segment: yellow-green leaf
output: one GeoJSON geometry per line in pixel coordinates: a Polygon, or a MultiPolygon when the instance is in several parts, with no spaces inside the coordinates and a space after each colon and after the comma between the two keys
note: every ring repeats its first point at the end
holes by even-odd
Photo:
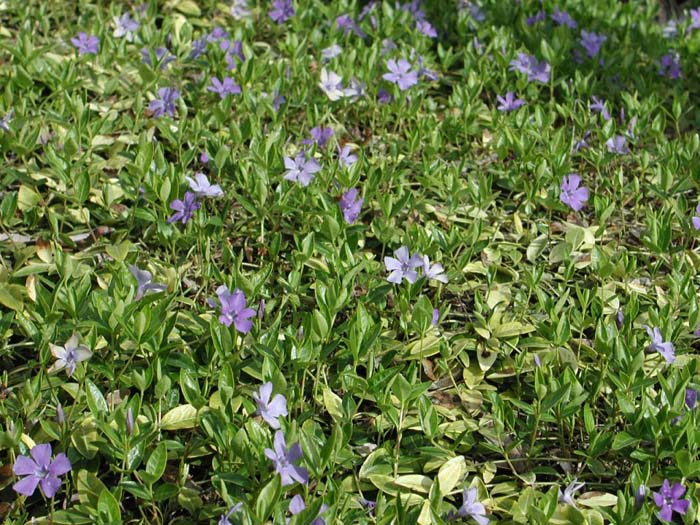
{"type": "Polygon", "coordinates": [[[439,482],[440,492],[443,496],[449,494],[454,488],[458,484],[462,482],[467,472],[467,468],[464,456],[457,456],[450,459],[441,466],[437,476],[439,482]]]}
{"type": "Polygon", "coordinates": [[[197,411],[193,405],[185,404],[172,409],[163,416],[161,420],[161,430],[172,430],[189,429],[194,427],[196,423],[197,411]]]}

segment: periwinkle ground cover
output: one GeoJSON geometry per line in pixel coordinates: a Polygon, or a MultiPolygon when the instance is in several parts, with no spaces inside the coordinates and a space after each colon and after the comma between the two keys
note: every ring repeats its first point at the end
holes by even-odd
{"type": "Polygon", "coordinates": [[[697,237],[700,230],[698,72],[700,9],[663,14],[659,5],[602,1],[478,2],[331,2],[174,0],[131,6],[126,3],[6,2],[0,8],[0,149],[3,159],[0,213],[0,517],[5,523],[434,524],[448,523],[619,524],[697,521],[700,467],[697,401],[700,383],[697,237]]]}

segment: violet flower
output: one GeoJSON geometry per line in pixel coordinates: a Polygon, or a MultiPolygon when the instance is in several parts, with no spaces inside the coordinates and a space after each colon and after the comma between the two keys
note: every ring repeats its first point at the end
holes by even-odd
{"type": "Polygon", "coordinates": [[[381,104],[387,104],[392,102],[393,100],[393,96],[389,92],[382,88],[380,88],[377,94],[377,102],[381,104]]]}
{"type": "Polygon", "coordinates": [[[598,55],[603,44],[607,40],[607,36],[595,33],[596,32],[588,32],[582,29],[581,34],[581,38],[580,42],[582,47],[585,49],[587,54],[590,59],[598,55]]]}
{"type": "Polygon", "coordinates": [[[360,37],[360,38],[364,38],[367,36],[356,23],[349,14],[344,14],[336,17],[336,27],[339,29],[343,29],[344,36],[351,32],[360,37]]]}
{"type": "Polygon", "coordinates": [[[99,50],[100,41],[97,36],[90,36],[83,32],[79,32],[77,37],[72,37],[70,41],[77,49],[80,55],[89,54],[97,54],[99,50]]]}
{"type": "Polygon", "coordinates": [[[382,78],[393,83],[397,84],[400,90],[403,91],[418,83],[418,73],[412,70],[411,65],[408,61],[401,59],[397,62],[391,58],[387,63],[387,67],[390,72],[383,75],[382,78]]]}
{"type": "Polygon", "coordinates": [[[322,61],[325,63],[336,57],[340,56],[342,53],[342,47],[336,44],[334,44],[324,49],[321,51],[322,61]]]}
{"type": "MultiPolygon", "coordinates": [[[[175,60],[175,56],[169,53],[168,49],[164,47],[157,47],[153,52],[156,59],[156,63],[160,64],[160,69],[163,70],[167,67],[168,64],[175,60]]],[[[142,62],[152,67],[153,65],[153,61],[151,57],[151,52],[147,47],[143,47],[140,52],[142,56],[142,62]]]]}
{"type": "Polygon", "coordinates": [[[329,71],[322,67],[320,78],[319,86],[331,101],[336,101],[343,97],[344,93],[342,85],[342,78],[333,71],[329,71]]]}
{"type": "Polygon", "coordinates": [[[573,498],[575,492],[582,488],[586,484],[582,482],[579,483],[575,478],[567,487],[566,486],[563,493],[560,488],[559,491],[558,501],[561,503],[567,504],[575,508],[577,508],[576,504],[573,498]]]}
{"type": "Polygon", "coordinates": [[[418,276],[416,269],[423,265],[423,259],[417,252],[410,256],[407,246],[402,246],[394,252],[395,257],[385,257],[384,262],[386,270],[391,272],[387,279],[388,281],[395,284],[400,284],[404,278],[411,284],[416,283],[418,276]]]}
{"type": "Polygon", "coordinates": [[[132,42],[134,38],[134,33],[139,27],[139,22],[133,19],[129,13],[124,13],[121,17],[115,16],[113,18],[115,29],[112,35],[117,38],[126,37],[127,42],[132,42]]]}
{"type": "Polygon", "coordinates": [[[226,77],[221,81],[216,77],[212,77],[211,81],[211,85],[207,86],[207,91],[215,93],[219,95],[221,99],[225,99],[227,95],[232,94],[240,94],[241,90],[240,86],[235,83],[232,78],[226,77]]]}
{"type": "Polygon", "coordinates": [[[640,484],[640,486],[636,489],[634,493],[635,507],[638,511],[643,506],[645,497],[646,497],[647,488],[644,484],[640,484]]]}
{"type": "Polygon", "coordinates": [[[232,525],[229,519],[231,515],[238,511],[242,508],[243,504],[240,502],[230,507],[226,514],[221,516],[219,521],[217,525],[232,525]]]}
{"type": "Polygon", "coordinates": [[[187,191],[184,196],[184,200],[175,199],[170,204],[170,208],[176,212],[168,218],[168,223],[173,223],[179,220],[182,224],[186,224],[191,219],[194,212],[200,208],[200,203],[196,201],[196,196],[194,193],[187,191]]]}
{"type": "Polygon", "coordinates": [[[70,462],[64,453],[60,453],[51,461],[52,447],[49,443],[36,445],[30,450],[30,456],[18,456],[13,467],[13,473],[18,476],[26,476],[13,485],[13,490],[20,494],[28,497],[32,496],[39,485],[42,492],[46,498],[53,498],[58,491],[62,482],[59,477],[69,472],[72,468],[70,462]]]}
{"type": "Polygon", "coordinates": [[[12,120],[14,116],[14,109],[10,109],[0,121],[0,130],[2,130],[6,132],[10,132],[10,128],[9,124],[12,120]]]}
{"type": "Polygon", "coordinates": [[[491,522],[485,515],[486,512],[485,507],[482,503],[478,501],[478,492],[476,488],[465,488],[463,492],[463,502],[458,511],[459,516],[464,517],[470,517],[476,521],[480,525],[487,525],[491,522]]]}
{"type": "Polygon", "coordinates": [[[78,363],[88,359],[93,355],[87,347],[79,344],[78,334],[73,334],[67,341],[64,346],[60,346],[49,343],[51,354],[58,360],[49,368],[49,373],[55,372],[65,368],[66,372],[69,377],[74,373],[78,363]]]}
{"type": "Polygon", "coordinates": [[[344,193],[339,201],[339,205],[346,223],[350,224],[354,222],[359,216],[364,199],[359,196],[359,191],[355,188],[351,188],[344,193]]]}
{"type": "Polygon", "coordinates": [[[497,107],[498,110],[503,112],[512,111],[516,110],[525,105],[525,101],[516,97],[513,92],[507,92],[504,97],[497,95],[497,101],[500,103],[497,107]]]}
{"type": "Polygon", "coordinates": [[[589,192],[588,188],[584,186],[580,187],[581,177],[574,172],[563,178],[561,185],[560,200],[569,206],[575,211],[580,211],[589,197],[589,192]]]}
{"type": "Polygon", "coordinates": [[[627,147],[626,138],[622,135],[615,135],[615,136],[607,140],[605,144],[609,152],[617,154],[622,155],[629,153],[629,148],[627,147]]]}
{"type": "Polygon", "coordinates": [[[605,105],[605,101],[595,96],[592,96],[591,101],[589,105],[590,110],[596,113],[602,113],[604,120],[608,121],[611,117],[605,105]]]}
{"type": "Polygon", "coordinates": [[[207,42],[206,38],[202,38],[193,40],[190,53],[189,58],[193,60],[198,58],[206,53],[208,43],[207,42]]]}
{"type": "Polygon", "coordinates": [[[688,27],[688,30],[695,30],[700,29],[700,8],[689,9],[689,14],[691,19],[691,23],[688,27]]]}
{"type": "Polygon", "coordinates": [[[416,29],[421,33],[426,36],[430,38],[434,38],[438,37],[437,32],[430,22],[426,20],[416,20],[416,29]]]}
{"type": "Polygon", "coordinates": [[[577,25],[576,21],[565,11],[555,8],[551,16],[552,20],[558,25],[563,25],[567,26],[572,29],[576,29],[577,25]]]}
{"type": "Polygon", "coordinates": [[[695,230],[700,230],[700,203],[698,203],[695,210],[696,216],[692,216],[691,219],[692,224],[695,230]]]}
{"type": "Polygon", "coordinates": [[[219,197],[224,195],[220,185],[210,183],[207,176],[203,173],[199,172],[195,174],[195,180],[189,177],[185,177],[188,182],[191,189],[196,195],[198,197],[219,197]]]}
{"type": "Polygon", "coordinates": [[[269,424],[272,429],[280,429],[279,417],[288,415],[286,398],[280,394],[275,395],[271,401],[271,396],[273,388],[272,382],[268,382],[260,386],[259,393],[252,393],[257,406],[257,413],[269,424]]]}
{"type": "Polygon", "coordinates": [[[138,301],[147,293],[152,291],[158,293],[167,290],[167,286],[159,283],[152,283],[152,275],[150,271],[140,269],[134,265],[129,265],[129,269],[131,273],[137,281],[137,292],[134,298],[134,301],[138,301]]]}
{"type": "Polygon", "coordinates": [[[176,108],[176,101],[180,95],[178,90],[174,88],[167,87],[158,89],[158,97],[150,101],[148,108],[152,112],[154,117],[158,118],[164,115],[173,116],[176,108]]]}
{"type": "Polygon", "coordinates": [[[654,502],[660,510],[658,514],[659,519],[666,522],[671,522],[674,511],[682,515],[686,514],[690,504],[689,500],[681,499],[687,489],[678,483],[674,483],[672,488],[668,479],[665,479],[659,492],[653,493],[654,502]]]}
{"type": "Polygon", "coordinates": [[[659,75],[668,77],[673,80],[680,78],[681,74],[680,56],[676,53],[668,53],[663,55],[660,62],[660,67],[658,71],[659,75]]]}
{"type": "Polygon", "coordinates": [[[534,15],[530,16],[526,18],[526,24],[529,26],[535,25],[537,23],[545,20],[545,16],[546,16],[544,11],[540,10],[534,15]]]}
{"type": "Polygon", "coordinates": [[[518,53],[518,57],[510,62],[510,69],[511,71],[515,70],[528,75],[528,82],[536,81],[545,84],[549,82],[551,70],[550,65],[545,61],[538,62],[535,57],[524,53],[518,53]]]}
{"type": "Polygon", "coordinates": [[[434,308],[431,320],[431,324],[433,327],[437,327],[439,320],[440,316],[440,312],[438,308],[434,308]]]}
{"type": "Polygon", "coordinates": [[[325,146],[334,133],[332,128],[326,127],[316,126],[310,130],[311,138],[303,140],[302,143],[306,145],[317,144],[321,149],[325,146]]]}
{"type": "Polygon", "coordinates": [[[664,342],[659,328],[657,327],[652,328],[644,324],[644,326],[651,340],[650,344],[647,348],[647,352],[657,352],[661,354],[669,365],[675,361],[675,348],[672,342],[664,342]]]}
{"type": "MultiPolygon", "coordinates": [[[[291,515],[296,515],[302,512],[306,507],[302,497],[300,495],[296,495],[290,500],[289,507],[289,511],[291,515]]],[[[319,515],[311,522],[311,525],[326,525],[325,521],[320,515],[324,513],[328,510],[328,506],[324,503],[321,507],[319,511],[319,515]]],[[[287,523],[291,520],[287,519],[287,523]]]]}
{"type": "Polygon", "coordinates": [[[294,464],[304,457],[302,450],[298,443],[292,444],[287,451],[285,436],[282,431],[279,430],[275,433],[273,449],[266,448],[264,451],[265,455],[273,462],[276,472],[280,474],[282,486],[292,485],[295,481],[304,484],[308,483],[309,478],[307,469],[294,464]]]}
{"type": "Polygon", "coordinates": [[[445,275],[443,266],[439,263],[435,263],[431,264],[428,256],[424,255],[422,259],[422,267],[424,276],[428,279],[433,279],[441,282],[446,284],[448,281],[447,275],[445,275]]]}
{"type": "Polygon", "coordinates": [[[271,19],[278,24],[281,24],[286,21],[294,15],[295,11],[292,4],[292,0],[273,0],[272,6],[273,8],[268,14],[271,19]]]}
{"type": "Polygon", "coordinates": [[[207,41],[211,43],[220,41],[228,38],[229,34],[226,30],[219,26],[215,26],[211,31],[206,37],[207,41]]]}
{"type": "Polygon", "coordinates": [[[284,158],[284,164],[287,171],[285,172],[284,179],[292,181],[298,182],[304,187],[308,186],[314,178],[315,173],[320,171],[321,167],[314,158],[306,159],[306,154],[302,151],[293,159],[286,156],[284,158]]]}
{"type": "Polygon", "coordinates": [[[222,285],[216,291],[221,308],[219,319],[220,323],[228,327],[233,323],[236,330],[244,334],[249,332],[252,327],[252,322],[250,319],[256,315],[255,310],[247,307],[247,303],[245,295],[243,291],[237,288],[231,293],[226,286],[222,285]]]}
{"type": "Polygon", "coordinates": [[[344,167],[349,168],[356,162],[357,162],[358,158],[353,152],[352,148],[347,144],[340,148],[338,153],[339,161],[344,167]]]}

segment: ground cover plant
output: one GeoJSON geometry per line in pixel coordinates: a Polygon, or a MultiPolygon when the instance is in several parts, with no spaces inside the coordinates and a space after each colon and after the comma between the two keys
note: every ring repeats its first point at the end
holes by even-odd
{"type": "Polygon", "coordinates": [[[697,523],[700,519],[700,433],[698,426],[700,315],[696,293],[700,220],[699,98],[700,7],[600,0],[521,2],[412,1],[172,0],[139,4],[84,2],[0,2],[0,196],[0,519],[9,524],[434,524],[451,523],[604,524],[697,523]]]}

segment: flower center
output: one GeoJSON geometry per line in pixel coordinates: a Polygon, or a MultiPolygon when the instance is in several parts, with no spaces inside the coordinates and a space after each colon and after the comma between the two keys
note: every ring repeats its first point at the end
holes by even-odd
{"type": "Polygon", "coordinates": [[[34,475],[38,478],[42,480],[46,478],[49,474],[49,470],[46,465],[42,465],[36,470],[34,475]]]}

